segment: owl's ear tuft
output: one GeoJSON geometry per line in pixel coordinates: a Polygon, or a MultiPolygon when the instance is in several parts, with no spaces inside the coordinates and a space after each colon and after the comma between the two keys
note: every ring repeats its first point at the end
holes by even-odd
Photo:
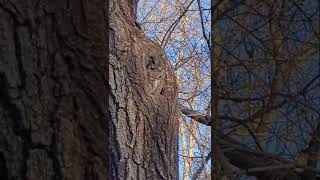
{"type": "Polygon", "coordinates": [[[153,56],[149,56],[147,65],[146,66],[147,70],[148,69],[154,70],[156,67],[155,68],[156,64],[155,59],[153,56]]]}

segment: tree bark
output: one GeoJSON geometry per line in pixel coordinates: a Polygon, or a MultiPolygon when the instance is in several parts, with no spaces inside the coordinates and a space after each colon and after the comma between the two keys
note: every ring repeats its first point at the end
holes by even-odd
{"type": "Polygon", "coordinates": [[[107,141],[106,104],[107,100],[106,91],[107,87],[106,60],[106,50],[107,38],[105,32],[106,25],[104,20],[105,14],[103,8],[105,2],[101,0],[83,1],[0,1],[0,8],[0,158],[0,176],[2,180],[62,180],[105,180],[107,176],[107,157],[106,153],[107,141]]]}
{"type": "Polygon", "coordinates": [[[109,109],[111,118],[109,140],[110,157],[109,166],[111,174],[111,179],[178,179],[178,118],[177,89],[176,80],[172,68],[160,46],[148,39],[136,25],[134,17],[134,9],[136,1],[124,0],[112,0],[110,3],[110,24],[109,28],[110,36],[109,47],[110,51],[109,58],[109,83],[111,91],[109,102],[109,109]]]}

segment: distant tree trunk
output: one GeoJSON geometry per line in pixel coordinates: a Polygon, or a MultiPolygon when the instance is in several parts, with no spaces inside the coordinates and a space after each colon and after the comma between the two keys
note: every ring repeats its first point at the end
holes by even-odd
{"type": "Polygon", "coordinates": [[[0,158],[0,180],[105,180],[107,176],[107,157],[106,153],[107,141],[106,104],[107,100],[106,93],[107,85],[106,62],[106,35],[105,13],[103,9],[105,1],[100,0],[84,1],[40,1],[29,0],[25,1],[0,1],[0,8],[0,158]]]}
{"type": "Polygon", "coordinates": [[[123,0],[112,0],[110,6],[110,37],[109,46],[110,50],[109,59],[109,83],[111,90],[109,105],[110,115],[112,120],[110,126],[109,142],[110,158],[109,165],[111,173],[110,179],[178,179],[178,120],[177,89],[176,80],[171,67],[162,49],[158,45],[146,38],[136,25],[134,17],[135,1],[123,0]]]}

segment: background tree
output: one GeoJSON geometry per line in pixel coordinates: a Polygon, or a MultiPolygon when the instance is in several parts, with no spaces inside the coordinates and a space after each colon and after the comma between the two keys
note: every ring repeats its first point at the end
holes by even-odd
{"type": "Polygon", "coordinates": [[[105,47],[106,43],[105,29],[106,25],[104,7],[105,1],[95,0],[89,2],[63,1],[0,1],[0,179],[7,180],[22,180],[33,179],[46,180],[50,179],[105,180],[107,176],[107,158],[105,150],[107,146],[106,106],[106,88],[107,88],[105,47]]]}

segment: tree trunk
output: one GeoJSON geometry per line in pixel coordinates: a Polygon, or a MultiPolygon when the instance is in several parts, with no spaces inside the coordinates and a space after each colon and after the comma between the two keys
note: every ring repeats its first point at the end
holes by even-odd
{"type": "Polygon", "coordinates": [[[70,180],[105,180],[107,176],[107,157],[106,153],[107,141],[106,104],[107,100],[106,93],[107,84],[105,47],[107,40],[105,33],[106,24],[104,22],[105,13],[103,9],[105,2],[101,0],[83,1],[29,1],[0,1],[0,8],[0,158],[0,179],[5,180],[70,180]]]}
{"type": "Polygon", "coordinates": [[[178,179],[178,119],[177,90],[176,80],[174,76],[172,68],[167,60],[163,51],[158,45],[148,39],[135,24],[134,13],[135,1],[125,0],[112,0],[110,4],[110,26],[109,30],[110,36],[109,47],[110,51],[109,58],[109,84],[111,89],[111,93],[109,101],[109,109],[111,118],[110,125],[109,143],[110,157],[109,165],[111,173],[110,179],[178,179]]]}

